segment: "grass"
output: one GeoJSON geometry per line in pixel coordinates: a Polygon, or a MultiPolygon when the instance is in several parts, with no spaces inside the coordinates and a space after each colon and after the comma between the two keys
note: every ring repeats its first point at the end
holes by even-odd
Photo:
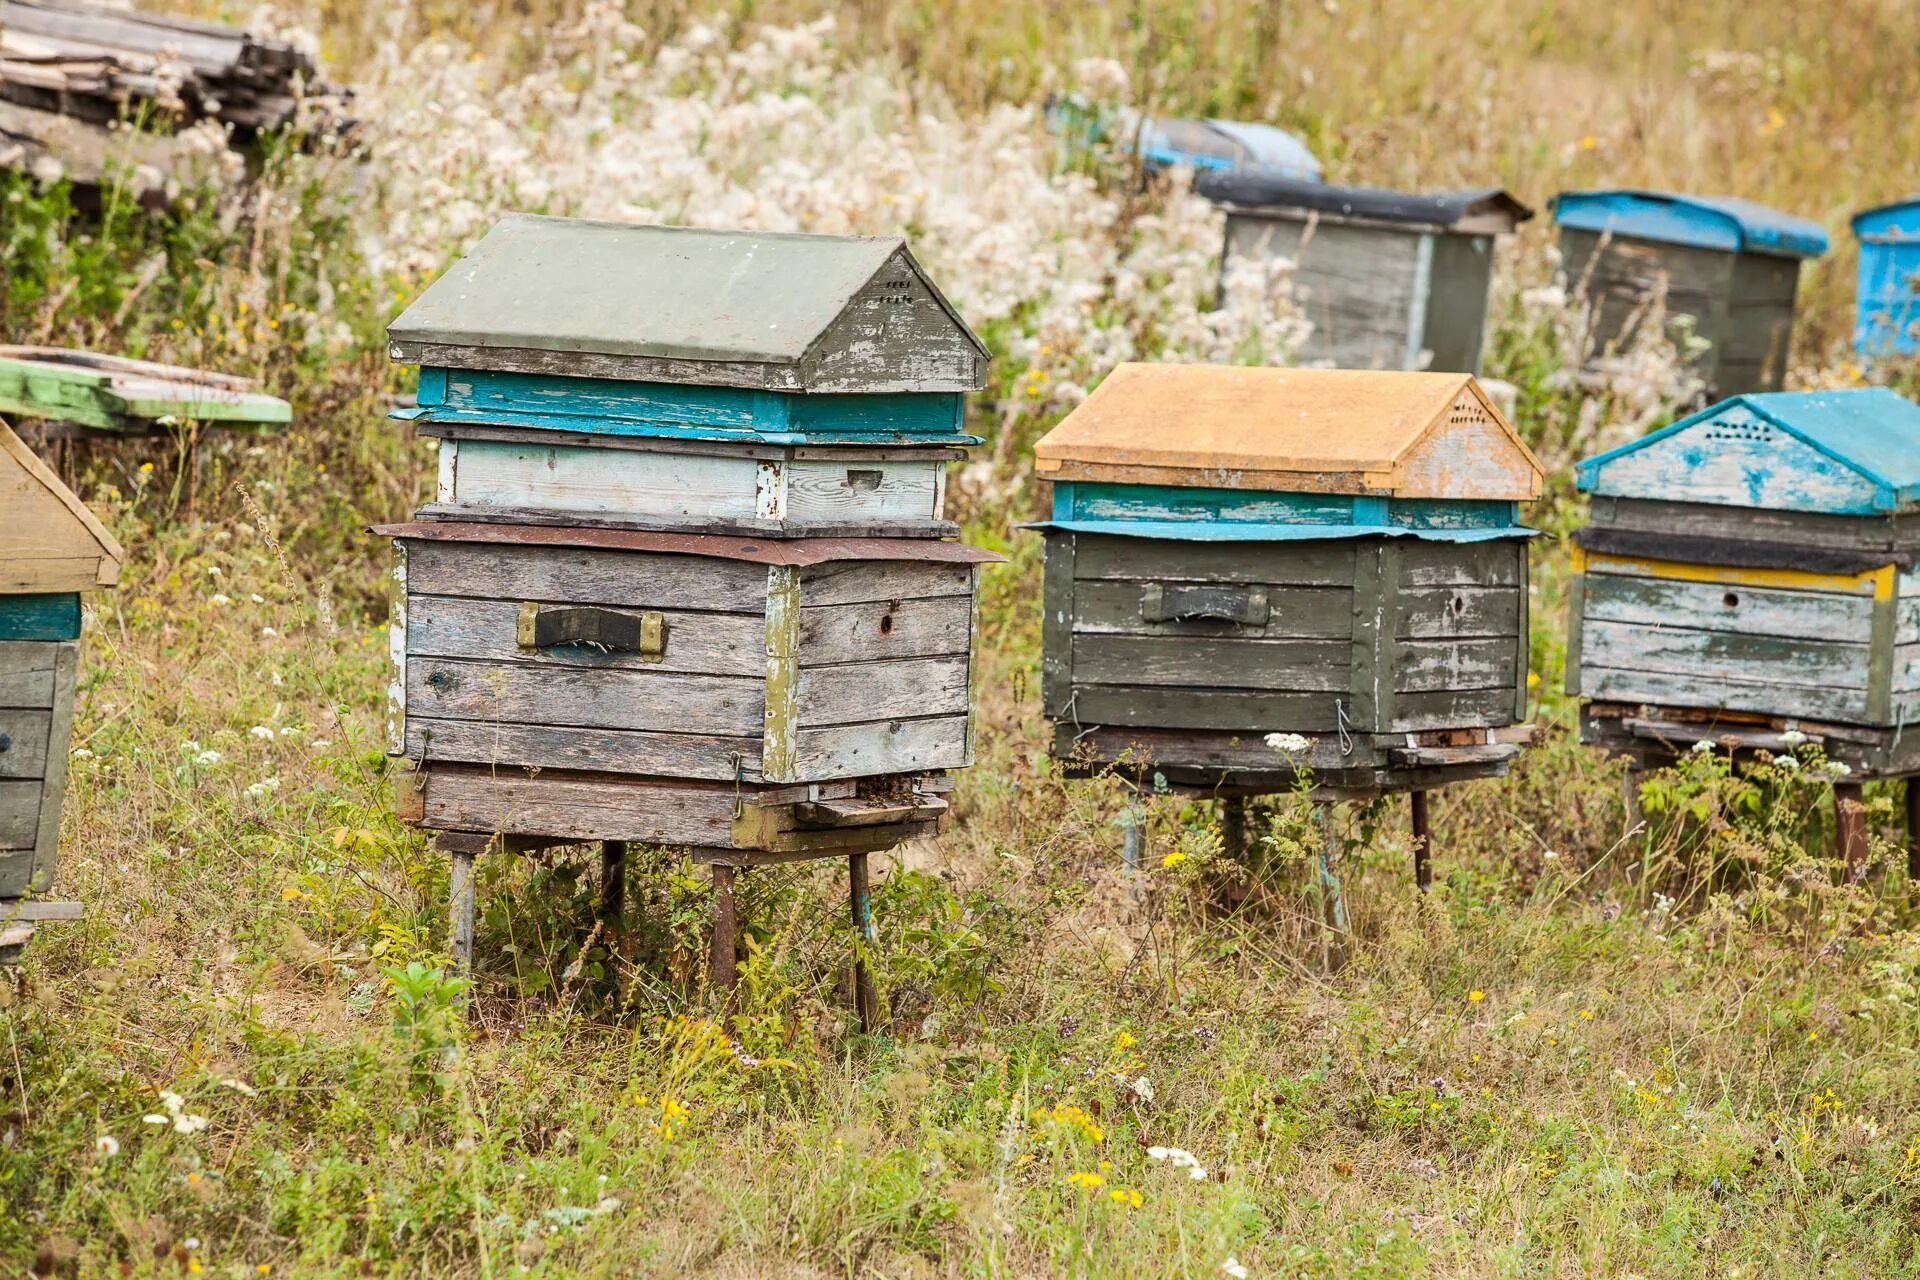
{"type": "MultiPolygon", "coordinates": [[[[703,982],[707,881],[671,849],[637,853],[628,957],[591,934],[592,853],[482,862],[478,968],[469,989],[447,974],[444,862],[391,817],[383,734],[385,546],[361,530],[424,499],[431,456],[379,418],[402,382],[384,363],[378,330],[408,287],[371,269],[338,202],[345,167],[269,155],[244,210],[208,197],[168,218],[76,214],[58,188],[0,185],[5,339],[91,345],[257,373],[297,403],[292,433],[202,440],[194,470],[171,441],[60,457],[132,551],[122,588],[92,597],[58,891],[89,904],[85,923],[45,928],[0,998],[0,1270],[66,1275],[1232,1275],[1280,1276],[1895,1275],[1920,1271],[1920,900],[1906,878],[1892,790],[1870,787],[1874,864],[1866,885],[1844,887],[1827,859],[1830,790],[1816,760],[1741,776],[1703,755],[1648,787],[1646,827],[1627,830],[1617,769],[1578,747],[1561,683],[1566,531],[1582,520],[1563,477],[1539,510],[1533,646],[1543,738],[1509,777],[1440,794],[1436,892],[1413,894],[1400,805],[1345,814],[1351,963],[1322,973],[1302,806],[1282,796],[1261,808],[1257,866],[1227,861],[1209,805],[1151,796],[1148,869],[1132,883],[1119,871],[1121,784],[1062,780],[1046,762],[1038,695],[1038,547],[1009,526],[1031,498],[1017,448],[989,446],[1001,483],[965,487],[970,538],[1008,553],[982,600],[979,764],[961,779],[954,830],[887,861],[870,958],[890,1014],[885,1036],[862,1036],[847,1018],[845,889],[831,867],[752,872],[741,888],[751,941],[736,1018],[723,1028],[703,982]]],[[[1304,130],[1341,177],[1430,184],[1498,177],[1534,196],[1566,181],[1731,187],[1826,219],[1914,183],[1916,76],[1898,4],[1852,6],[1844,23],[1806,5],[1315,5],[939,6],[867,0],[840,8],[845,42],[973,111],[1039,93],[1072,57],[1117,52],[1155,104],[1266,116],[1304,130]]],[[[1511,297],[1498,313],[1494,365],[1518,385],[1524,427],[1558,463],[1591,444],[1556,336],[1511,297]]],[[[403,11],[407,39],[447,31],[510,63],[578,11],[534,2],[512,10],[423,5],[403,11]]],[[[1845,252],[1811,277],[1797,350],[1802,379],[1847,381],[1845,252]]],[[[313,10],[347,73],[374,60],[388,14],[348,2],[313,10]]],[[[636,19],[662,41],[696,14],[659,4],[636,19]]],[[[1513,251],[1514,276],[1541,274],[1539,232],[1513,251]]]]}

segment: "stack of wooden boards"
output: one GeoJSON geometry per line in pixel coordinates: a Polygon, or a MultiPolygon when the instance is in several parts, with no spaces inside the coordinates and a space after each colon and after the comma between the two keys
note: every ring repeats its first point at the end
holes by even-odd
{"type": "Polygon", "coordinates": [[[253,381],[238,376],[70,349],[0,345],[0,413],[48,424],[41,434],[146,434],[188,424],[235,428],[281,427],[292,420],[288,402],[255,390],[253,381]]]}
{"type": "Polygon", "coordinates": [[[82,617],[79,594],[116,583],[123,554],[113,536],[4,423],[0,421],[0,962],[10,962],[29,938],[36,920],[75,918],[77,905],[31,899],[51,887],[58,844],[82,617]]]}
{"type": "Polygon", "coordinates": [[[1053,481],[1053,518],[1045,524],[1044,710],[1055,726],[1053,753],[1071,773],[1113,771],[1224,796],[1291,790],[1308,770],[1320,795],[1355,798],[1503,773],[1523,740],[1528,701],[1528,538],[1517,505],[1541,494],[1542,467],[1470,375],[1458,374],[1123,364],[1035,448],[1039,475],[1053,481]]]}
{"type": "Polygon", "coordinates": [[[487,848],[596,840],[685,846],[716,869],[716,974],[733,974],[732,868],[833,855],[852,858],[858,915],[866,854],[937,829],[950,771],[973,759],[969,690],[977,567],[996,557],[955,542],[943,512],[945,465],[978,439],[962,434],[963,396],[983,385],[987,353],[899,239],[705,231],[514,215],[503,220],[389,327],[392,357],[422,365],[418,407],[402,414],[439,443],[439,493],[409,524],[384,527],[404,557],[394,623],[394,751],[414,763],[403,799],[408,819],[436,831],[457,860],[487,848]]]}
{"type": "Polygon", "coordinates": [[[175,157],[166,134],[173,128],[208,119],[226,125],[239,143],[292,122],[302,101],[321,94],[312,58],[286,43],[256,38],[243,30],[188,19],[63,0],[0,0],[0,162],[24,168],[45,155],[59,161],[76,182],[96,185],[110,165],[148,165],[165,174],[175,157]],[[133,137],[115,125],[135,120],[153,133],[133,137]]]}

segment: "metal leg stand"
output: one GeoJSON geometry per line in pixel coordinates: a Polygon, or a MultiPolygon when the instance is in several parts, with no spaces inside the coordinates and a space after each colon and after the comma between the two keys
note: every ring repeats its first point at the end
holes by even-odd
{"type": "Polygon", "coordinates": [[[471,972],[473,947],[475,903],[475,891],[473,879],[475,856],[472,852],[453,851],[451,855],[451,912],[450,949],[453,966],[457,975],[466,976],[471,972]]]}
{"type": "Polygon", "coordinates": [[[1862,883],[1866,877],[1867,849],[1863,802],[1863,787],[1857,783],[1836,783],[1833,788],[1836,818],[1836,839],[1839,855],[1844,860],[1847,883],[1862,883]]]}
{"type": "Polygon", "coordinates": [[[735,910],[734,881],[735,868],[715,862],[711,869],[714,890],[712,947],[710,973],[712,984],[721,991],[730,992],[737,980],[737,927],[735,910]]]}
{"type": "Polygon", "coordinates": [[[601,886],[600,919],[609,938],[610,945],[615,944],[624,930],[624,911],[626,892],[626,843],[619,841],[603,841],[601,849],[601,886]]]}
{"type": "Polygon", "coordinates": [[[1338,854],[1338,840],[1331,803],[1315,803],[1316,814],[1321,830],[1322,839],[1317,861],[1318,884],[1322,901],[1322,957],[1324,970],[1330,974],[1343,967],[1346,961],[1346,935],[1348,931],[1348,920],[1342,889],[1335,867],[1338,854]]]}
{"type": "Polygon", "coordinates": [[[1129,804],[1122,816],[1121,823],[1123,834],[1123,867],[1129,872],[1138,872],[1141,868],[1144,854],[1145,836],[1145,815],[1143,807],[1137,804],[1129,804]]]}
{"type": "Polygon", "coordinates": [[[1243,864],[1247,861],[1249,849],[1249,800],[1241,795],[1221,799],[1221,825],[1223,849],[1228,857],[1243,864]]]}
{"type": "Polygon", "coordinates": [[[1431,835],[1428,792],[1424,790],[1411,791],[1411,834],[1416,884],[1422,894],[1430,891],[1432,878],[1431,859],[1431,835]]]}
{"type": "Polygon", "coordinates": [[[853,965],[853,990],[855,1006],[863,1032],[872,1033],[878,1029],[877,997],[863,954],[864,949],[874,938],[870,901],[868,855],[864,853],[849,855],[850,898],[852,919],[858,936],[853,965]]]}

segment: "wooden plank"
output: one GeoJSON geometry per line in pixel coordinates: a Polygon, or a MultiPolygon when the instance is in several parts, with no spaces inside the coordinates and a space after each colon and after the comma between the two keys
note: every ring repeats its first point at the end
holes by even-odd
{"type": "Polygon", "coordinates": [[[1636,498],[1601,494],[1591,498],[1590,515],[1592,526],[1655,533],[1677,539],[1700,538],[1743,538],[1766,543],[1784,543],[1838,550],[1887,550],[1920,547],[1920,526],[1909,513],[1883,513],[1868,515],[1843,515],[1636,498]]]}
{"type": "Polygon", "coordinates": [[[829,725],[862,723],[903,717],[965,713],[969,701],[967,656],[963,655],[884,661],[867,661],[820,667],[802,660],[798,676],[796,712],[800,729],[829,725]]]}
{"type": "Polygon", "coordinates": [[[1871,638],[1868,659],[1867,696],[1868,718],[1875,723],[1885,723],[1893,720],[1893,691],[1898,603],[1891,594],[1877,595],[1872,607],[1871,638]]]}
{"type": "Polygon", "coordinates": [[[59,641],[76,639],[80,634],[82,615],[79,593],[67,593],[0,595],[0,641],[59,641]]]}
{"type": "Polygon", "coordinates": [[[1629,576],[1596,570],[1590,566],[1586,574],[1585,616],[1594,621],[1650,626],[1679,625],[1778,637],[1825,640],[1855,637],[1866,642],[1874,613],[1872,598],[1858,594],[1774,588],[1629,576]]]}
{"type": "Polygon", "coordinates": [[[412,656],[408,659],[406,693],[408,716],[506,723],[683,733],[719,736],[755,736],[761,734],[765,712],[765,681],[667,672],[579,667],[556,663],[500,663],[412,656]]]}
{"type": "Polygon", "coordinates": [[[924,719],[902,719],[862,724],[804,728],[798,733],[796,782],[928,771],[964,767],[968,762],[968,715],[962,714],[924,719]]]}
{"type": "Polygon", "coordinates": [[[1831,573],[1797,569],[1750,568],[1631,557],[1604,553],[1576,553],[1576,564],[1584,572],[1688,582],[1701,582],[1736,588],[1755,587],[1863,595],[1893,594],[1895,567],[1891,564],[1857,573],[1831,573]]]}
{"type": "Polygon", "coordinates": [[[760,613],[765,609],[766,565],[713,557],[559,547],[419,541],[410,544],[408,565],[409,591],[419,594],[570,603],[592,603],[639,609],[683,609],[696,604],[704,611],[760,613]]]}
{"type": "Polygon", "coordinates": [[[1178,729],[1214,729],[1252,733],[1287,731],[1311,734],[1336,731],[1339,721],[1335,703],[1347,701],[1342,694],[1331,692],[1265,692],[1234,690],[1172,689],[1133,685],[1077,685],[1073,712],[1079,724],[1178,729]]]}
{"type": "Polygon", "coordinates": [[[52,711],[0,710],[0,778],[39,779],[45,774],[52,717],[52,711]]]}
{"type": "Polygon", "coordinates": [[[1725,674],[1708,679],[1700,675],[1604,667],[1590,657],[1582,664],[1582,696],[1634,704],[1649,703],[1681,708],[1697,707],[1780,716],[1803,716],[1862,724],[1866,713],[1865,688],[1851,689],[1786,684],[1725,674]]]}
{"type": "Polygon", "coordinates": [[[972,565],[900,560],[896,561],[840,561],[803,567],[799,572],[801,606],[809,607],[971,595],[973,587],[972,565]]]}
{"type": "Polygon", "coordinates": [[[630,780],[567,777],[550,773],[538,775],[430,768],[426,773],[423,825],[433,828],[557,837],[573,840],[623,840],[666,845],[729,845],[736,795],[731,787],[652,783],[630,780]]]}
{"type": "Polygon", "coordinates": [[[1502,726],[1516,723],[1511,685],[1485,689],[1453,689],[1395,694],[1393,719],[1388,727],[1397,733],[1452,729],[1471,729],[1502,726]]]}
{"type": "Polygon", "coordinates": [[[800,601],[802,592],[800,571],[790,567],[774,566],[767,568],[766,603],[763,638],[765,658],[762,739],[762,764],[765,775],[772,781],[794,781],[799,724],[798,714],[800,601]]]}
{"type": "Polygon", "coordinates": [[[1079,535],[1075,561],[1075,580],[1106,579],[1244,583],[1277,586],[1350,586],[1353,578],[1354,543],[1346,542],[1286,543],[1203,543],[1101,535],[1079,535]]]}
{"type": "Polygon", "coordinates": [[[1422,342],[1432,352],[1425,368],[1478,373],[1485,332],[1492,273],[1494,241],[1492,236],[1443,233],[1432,235],[1432,260],[1422,342]]]}
{"type": "Polygon", "coordinates": [[[84,905],[76,901],[15,900],[0,901],[0,922],[9,923],[16,921],[52,921],[71,922],[83,919],[85,914],[84,905]]]}
{"type": "MultiPolygon", "coordinates": [[[[0,780],[0,850],[34,850],[37,841],[42,793],[42,782],[37,780],[0,780]]],[[[15,896],[25,892],[32,865],[30,857],[22,865],[16,881],[0,877],[0,897],[15,896]]]]}
{"type": "Polygon", "coordinates": [[[1323,361],[1348,369],[1402,369],[1411,367],[1406,360],[1410,314],[1421,300],[1415,294],[1415,266],[1421,234],[1407,229],[1344,225],[1316,218],[1299,220],[1236,211],[1228,217],[1226,259],[1242,256],[1263,260],[1282,255],[1293,260],[1296,299],[1314,326],[1297,357],[1304,363],[1323,361]]]}
{"type": "MultiPolygon", "coordinates": [[[[613,653],[582,646],[562,646],[532,654],[521,651],[516,638],[520,601],[415,595],[410,598],[407,615],[407,653],[423,656],[545,663],[569,667],[708,674],[761,678],[765,672],[764,623],[758,615],[739,613],[698,613],[678,610],[662,611],[666,627],[666,648],[659,661],[646,661],[637,654],[613,653]]],[[[639,611],[619,610],[635,616],[639,611]]]]}
{"type": "Polygon", "coordinates": [[[403,753],[414,760],[636,774],[717,781],[762,781],[761,742],[757,736],[727,737],[680,732],[640,731],[452,720],[417,714],[408,717],[403,753]]]}
{"type": "Polygon", "coordinates": [[[1403,539],[1398,541],[1400,570],[1397,580],[1400,589],[1457,586],[1514,587],[1522,585],[1521,572],[1505,540],[1476,543],[1450,543],[1403,539]]]}
{"type": "Polygon", "coordinates": [[[45,770],[41,781],[42,793],[35,844],[36,849],[27,887],[30,892],[45,892],[52,884],[58,851],[61,811],[66,780],[79,648],[77,643],[69,641],[56,644],[53,697],[46,749],[45,770]]]}
{"type": "Polygon", "coordinates": [[[939,477],[944,471],[944,463],[862,461],[858,462],[795,461],[785,465],[786,519],[795,524],[850,522],[855,521],[936,520],[941,518],[939,477]]]}
{"type": "Polygon", "coordinates": [[[757,462],[751,458],[702,455],[641,454],[574,446],[448,440],[441,445],[443,463],[453,458],[453,492],[449,501],[459,507],[483,510],[500,508],[576,512],[614,512],[699,519],[750,518],[756,514],[757,462]]]}
{"type": "Polygon", "coordinates": [[[1512,690],[1514,682],[1515,637],[1464,640],[1411,640],[1399,642],[1393,664],[1393,687],[1396,692],[1428,692],[1452,689],[1473,690],[1500,687],[1512,690]]]}
{"type": "Polygon", "coordinates": [[[1580,672],[1583,659],[1583,637],[1587,605],[1586,601],[1587,577],[1586,573],[1576,572],[1570,575],[1567,600],[1568,635],[1564,654],[1562,691],[1570,699],[1580,697],[1580,672]]]}
{"type": "MultiPolygon", "coordinates": [[[[1519,624],[1514,636],[1515,720],[1527,721],[1530,706],[1531,631],[1531,612],[1532,608],[1530,568],[1531,545],[1522,541],[1514,548],[1521,582],[1516,594],[1520,610],[1519,624]]],[[[1573,607],[1580,608],[1577,598],[1573,607]]]]}
{"type": "Polygon", "coordinates": [[[972,612],[970,595],[801,607],[799,651],[807,665],[822,665],[860,660],[918,657],[968,653],[972,612]]]}
{"type": "MultiPolygon", "coordinates": [[[[1075,580],[1077,534],[1049,529],[1045,534],[1043,580],[1042,654],[1041,661],[1043,714],[1052,719],[1068,716],[1072,690],[1073,633],[1089,603],[1076,598],[1077,591],[1091,590],[1095,584],[1079,587],[1075,580]]],[[[1131,588],[1115,588],[1118,593],[1134,595],[1131,588]]]]}
{"type": "Polygon", "coordinates": [[[1311,691],[1344,691],[1348,686],[1351,646],[1347,640],[1277,640],[1184,636],[1146,636],[1076,633],[1072,638],[1072,672],[1077,684],[1311,691]]]}
{"type": "Polygon", "coordinates": [[[1350,584],[1334,587],[1268,586],[1269,615],[1265,624],[1253,625],[1202,619],[1147,622],[1142,617],[1143,597],[1151,583],[1110,580],[1084,580],[1073,585],[1074,610],[1070,629],[1077,633],[1181,637],[1244,637],[1274,639],[1323,639],[1348,637],[1351,629],[1352,591],[1350,584]]]}
{"type": "Polygon", "coordinates": [[[0,641],[0,708],[49,709],[52,705],[61,645],[51,642],[0,641]]]}
{"type": "Polygon", "coordinates": [[[1356,549],[1349,641],[1349,687],[1341,726],[1345,731],[1370,733],[1391,723],[1394,697],[1391,648],[1397,625],[1397,595],[1402,568],[1400,548],[1384,540],[1375,540],[1356,549]]]}
{"type": "Polygon", "coordinates": [[[1869,645],[1863,642],[1821,641],[1702,629],[1680,625],[1650,626],[1597,620],[1589,613],[1583,632],[1584,661],[1594,666],[1693,675],[1710,682],[1723,676],[1788,685],[1818,685],[1847,689],[1864,696],[1868,675],[1869,645]]]}

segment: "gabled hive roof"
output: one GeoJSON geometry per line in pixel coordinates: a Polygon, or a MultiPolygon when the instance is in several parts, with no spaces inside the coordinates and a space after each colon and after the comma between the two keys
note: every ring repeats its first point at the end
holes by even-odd
{"type": "Polygon", "coordinates": [[[1124,363],[1036,446],[1037,471],[1048,479],[1254,490],[1388,495],[1396,497],[1519,501],[1540,496],[1543,472],[1538,461],[1469,374],[1124,363]]]}
{"type": "Polygon", "coordinates": [[[116,583],[124,553],[116,539],[67,486],[58,479],[4,422],[0,422],[0,594],[29,594],[78,592],[116,583]]]}
{"type": "Polygon", "coordinates": [[[920,267],[902,238],[721,231],[513,214],[505,217],[394,321],[388,329],[393,358],[452,367],[755,387],[785,391],[969,391],[983,386],[987,350],[920,267]]]}

